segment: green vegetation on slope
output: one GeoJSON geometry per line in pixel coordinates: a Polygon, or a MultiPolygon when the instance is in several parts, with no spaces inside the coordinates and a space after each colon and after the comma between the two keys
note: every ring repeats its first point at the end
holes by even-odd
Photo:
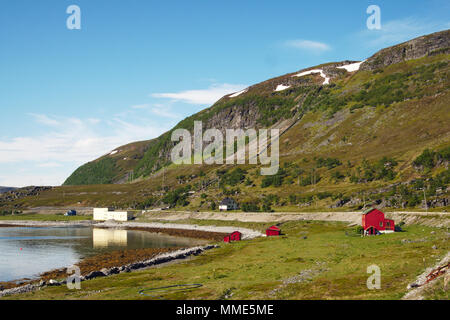
{"type": "Polygon", "coordinates": [[[109,184],[113,183],[116,176],[115,170],[116,168],[116,162],[111,158],[103,158],[103,159],[85,164],[79,168],[66,180],[65,185],[79,185],[102,184],[109,184]]]}

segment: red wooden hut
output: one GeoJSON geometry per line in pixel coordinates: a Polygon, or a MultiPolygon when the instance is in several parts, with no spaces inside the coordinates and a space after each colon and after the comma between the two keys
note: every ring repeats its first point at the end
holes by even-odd
{"type": "Polygon", "coordinates": [[[241,241],[242,234],[238,231],[236,231],[232,233],[231,234],[224,237],[224,242],[226,242],[228,243],[232,241],[241,241]]]}
{"type": "Polygon", "coordinates": [[[236,231],[232,233],[231,232],[230,237],[231,241],[240,241],[241,239],[242,234],[238,231],[236,231]]]}
{"type": "Polygon", "coordinates": [[[395,224],[394,220],[386,219],[383,212],[375,208],[371,208],[364,211],[362,215],[362,226],[364,230],[365,234],[369,234],[372,235],[382,233],[391,232],[395,232],[395,224]]]}
{"type": "Polygon", "coordinates": [[[281,233],[281,229],[278,227],[276,226],[272,226],[266,230],[266,236],[279,236],[281,233]]]}

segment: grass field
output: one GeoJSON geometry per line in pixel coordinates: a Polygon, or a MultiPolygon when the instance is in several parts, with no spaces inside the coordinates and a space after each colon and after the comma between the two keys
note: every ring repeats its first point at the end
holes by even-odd
{"type": "MultiPolygon", "coordinates": [[[[407,285],[413,281],[426,267],[433,266],[449,249],[448,234],[442,229],[413,225],[406,228],[404,232],[374,237],[361,238],[343,223],[298,221],[283,223],[282,228],[284,235],[280,237],[262,238],[228,244],[221,243],[220,248],[209,251],[199,256],[176,264],[82,282],[82,289],[70,291],[65,287],[50,287],[36,292],[8,297],[6,299],[227,299],[399,299],[405,294],[407,285]],[[142,296],[137,292],[141,289],[193,283],[200,283],[203,287],[187,292],[165,292],[153,297],[142,296]],[[375,264],[381,268],[381,290],[369,290],[365,284],[368,278],[367,267],[375,264]]],[[[435,289],[426,295],[430,298],[448,299],[450,295],[437,285],[435,289]]],[[[249,228],[249,224],[235,222],[241,226],[249,228]]]]}

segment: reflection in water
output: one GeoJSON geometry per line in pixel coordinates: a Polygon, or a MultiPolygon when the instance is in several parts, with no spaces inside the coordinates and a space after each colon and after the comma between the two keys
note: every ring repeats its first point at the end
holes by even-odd
{"type": "Polygon", "coordinates": [[[105,248],[113,246],[118,247],[127,247],[127,230],[106,229],[94,228],[93,231],[93,247],[97,249],[98,248],[105,248]]]}
{"type": "Polygon", "coordinates": [[[144,231],[126,230],[113,230],[84,227],[57,227],[39,228],[17,227],[0,228],[0,282],[24,278],[32,278],[43,272],[59,268],[72,266],[83,258],[116,250],[138,249],[143,248],[188,247],[206,243],[205,240],[193,239],[163,235],[144,231]]]}

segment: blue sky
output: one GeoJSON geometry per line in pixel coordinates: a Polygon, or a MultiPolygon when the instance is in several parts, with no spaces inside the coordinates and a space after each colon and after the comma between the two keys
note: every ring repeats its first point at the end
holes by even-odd
{"type": "Polygon", "coordinates": [[[330,61],[363,60],[382,48],[425,34],[450,28],[450,2],[446,0],[408,1],[367,1],[361,0],[331,1],[233,1],[199,0],[165,1],[135,0],[126,1],[98,0],[50,0],[42,1],[6,0],[1,3],[0,19],[0,185],[16,186],[35,185],[59,185],[78,166],[109,152],[122,144],[156,137],[185,117],[209,106],[221,96],[241,90],[250,85],[273,77],[330,61]],[[367,30],[367,7],[373,3],[381,8],[382,30],[367,30]],[[74,4],[81,8],[81,30],[70,30],[66,27],[67,7],[74,4]]]}

